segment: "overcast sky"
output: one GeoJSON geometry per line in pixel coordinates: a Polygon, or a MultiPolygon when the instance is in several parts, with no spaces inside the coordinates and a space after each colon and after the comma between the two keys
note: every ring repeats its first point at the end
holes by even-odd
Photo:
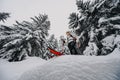
{"type": "Polygon", "coordinates": [[[65,35],[65,32],[68,31],[68,20],[69,22],[68,18],[70,13],[73,12],[77,11],[76,0],[0,0],[0,8],[1,12],[10,12],[11,14],[11,18],[10,18],[6,21],[6,25],[11,25],[16,22],[14,21],[16,20],[21,21],[26,20],[30,20],[30,17],[34,17],[36,14],[36,17],[39,13],[43,13],[47,14],[51,22],[51,30],[48,32],[51,34],[56,34],[54,35],[58,38],[61,35],[65,35]]]}

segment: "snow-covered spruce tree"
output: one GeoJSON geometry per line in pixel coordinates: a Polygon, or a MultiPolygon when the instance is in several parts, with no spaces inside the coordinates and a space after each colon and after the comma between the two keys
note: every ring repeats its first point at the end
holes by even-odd
{"type": "Polygon", "coordinates": [[[32,22],[24,21],[20,23],[17,20],[15,25],[14,23],[14,26],[0,26],[0,56],[1,58],[5,58],[9,60],[10,61],[19,61],[24,59],[26,55],[27,56],[35,56],[43,58],[43,55],[46,50],[45,51],[46,41],[45,43],[46,39],[47,34],[48,36],[48,31],[50,27],[50,21],[48,20],[48,16],[44,14],[45,15],[40,14],[39,16],[35,16],[35,17],[30,19],[32,19],[32,22]]]}
{"type": "Polygon", "coordinates": [[[50,47],[53,49],[57,49],[58,48],[58,44],[57,40],[54,35],[53,33],[48,40],[49,44],[49,48],[50,47]]]}
{"type": "Polygon", "coordinates": [[[47,44],[45,53],[44,54],[44,58],[47,60],[54,56],[56,55],[51,54],[49,50],[47,48],[49,47],[57,51],[58,51],[58,42],[53,33],[47,41],[47,44]]]}
{"type": "Polygon", "coordinates": [[[8,17],[10,17],[10,13],[0,12],[0,21],[6,22],[4,21],[7,20],[8,17]]]}
{"type": "Polygon", "coordinates": [[[70,14],[69,20],[70,18],[69,24],[70,28],[79,36],[79,40],[81,44],[80,50],[83,54],[92,55],[101,55],[108,54],[114,50],[115,46],[114,41],[112,45],[112,47],[108,47],[108,46],[103,44],[103,39],[113,34],[115,35],[114,38],[115,36],[120,34],[119,32],[120,28],[120,0],[96,0],[92,2],[90,1],[83,2],[83,0],[77,0],[76,5],[77,3],[78,11],[78,12],[70,14]]]}

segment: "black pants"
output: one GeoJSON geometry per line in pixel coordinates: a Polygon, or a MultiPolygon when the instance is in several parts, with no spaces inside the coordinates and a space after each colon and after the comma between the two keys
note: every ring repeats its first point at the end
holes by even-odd
{"type": "Polygon", "coordinates": [[[78,54],[76,48],[76,43],[77,42],[73,41],[69,43],[68,46],[69,49],[71,54],[73,55],[77,55],[78,54]]]}

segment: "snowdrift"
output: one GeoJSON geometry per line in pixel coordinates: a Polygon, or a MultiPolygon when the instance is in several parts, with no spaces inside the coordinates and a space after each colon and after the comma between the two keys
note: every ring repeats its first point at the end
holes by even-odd
{"type": "Polygon", "coordinates": [[[19,62],[8,62],[7,60],[1,59],[0,60],[0,80],[16,80],[25,72],[35,68],[38,66],[43,65],[46,61],[40,58],[34,57],[28,57],[27,59],[19,62]]]}
{"type": "Polygon", "coordinates": [[[50,60],[43,65],[35,68],[35,69],[26,72],[17,80],[120,80],[120,53],[117,52],[119,52],[118,49],[115,49],[114,52],[107,56],[97,56],[99,57],[93,56],[75,56],[71,55],[58,57],[59,58],[54,58],[50,60]]]}

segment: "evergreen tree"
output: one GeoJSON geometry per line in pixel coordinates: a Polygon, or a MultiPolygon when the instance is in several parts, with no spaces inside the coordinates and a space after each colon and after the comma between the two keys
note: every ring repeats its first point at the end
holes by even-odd
{"type": "Polygon", "coordinates": [[[10,13],[1,12],[3,13],[1,13],[0,11],[0,21],[6,22],[4,21],[7,20],[8,17],[10,17],[10,13]]]}
{"type": "Polygon", "coordinates": [[[32,19],[32,22],[24,21],[20,23],[21,22],[16,21],[16,25],[15,23],[14,26],[0,26],[0,55],[1,58],[6,58],[10,61],[19,61],[24,59],[26,55],[27,56],[35,56],[43,58],[43,55],[46,50],[45,51],[46,47],[45,49],[46,43],[46,36],[48,36],[48,31],[50,27],[50,21],[48,20],[48,16],[44,14],[45,15],[40,14],[39,16],[35,16],[35,17],[30,19],[32,19]]]}
{"type": "Polygon", "coordinates": [[[54,35],[53,33],[48,40],[49,44],[49,48],[50,47],[53,49],[57,49],[58,48],[58,44],[57,40],[54,35]]]}
{"type": "MultiPolygon", "coordinates": [[[[70,20],[69,24],[70,28],[74,29],[75,33],[79,36],[79,40],[81,44],[80,51],[82,51],[82,53],[86,54],[86,51],[90,51],[87,49],[91,44],[94,44],[93,48],[96,48],[92,50],[94,50],[90,52],[96,52],[95,55],[108,54],[113,51],[114,47],[115,48],[115,44],[112,45],[114,45],[111,50],[110,48],[108,53],[105,48],[104,50],[104,48],[105,46],[103,45],[102,40],[108,36],[112,35],[113,34],[119,35],[119,33],[120,27],[119,29],[120,23],[119,24],[120,20],[120,0],[96,0],[92,2],[89,1],[83,2],[83,0],[77,0],[76,3],[76,4],[78,8],[79,13],[72,13],[72,15],[70,15],[70,20]],[[96,51],[95,51],[96,49],[98,50],[96,51]],[[103,53],[106,52],[107,52],[107,53],[103,53]],[[104,52],[102,52],[103,50],[104,52]],[[77,16],[78,15],[80,16],[77,16]]],[[[88,54],[91,55],[91,53],[88,54]]],[[[89,48],[89,50],[90,49],[92,48],[89,48]]]]}
{"type": "Polygon", "coordinates": [[[47,41],[47,44],[45,53],[44,54],[44,58],[47,60],[53,57],[54,56],[56,56],[54,54],[50,53],[51,52],[47,49],[50,48],[51,48],[57,51],[58,51],[58,42],[53,33],[47,41]]]}

